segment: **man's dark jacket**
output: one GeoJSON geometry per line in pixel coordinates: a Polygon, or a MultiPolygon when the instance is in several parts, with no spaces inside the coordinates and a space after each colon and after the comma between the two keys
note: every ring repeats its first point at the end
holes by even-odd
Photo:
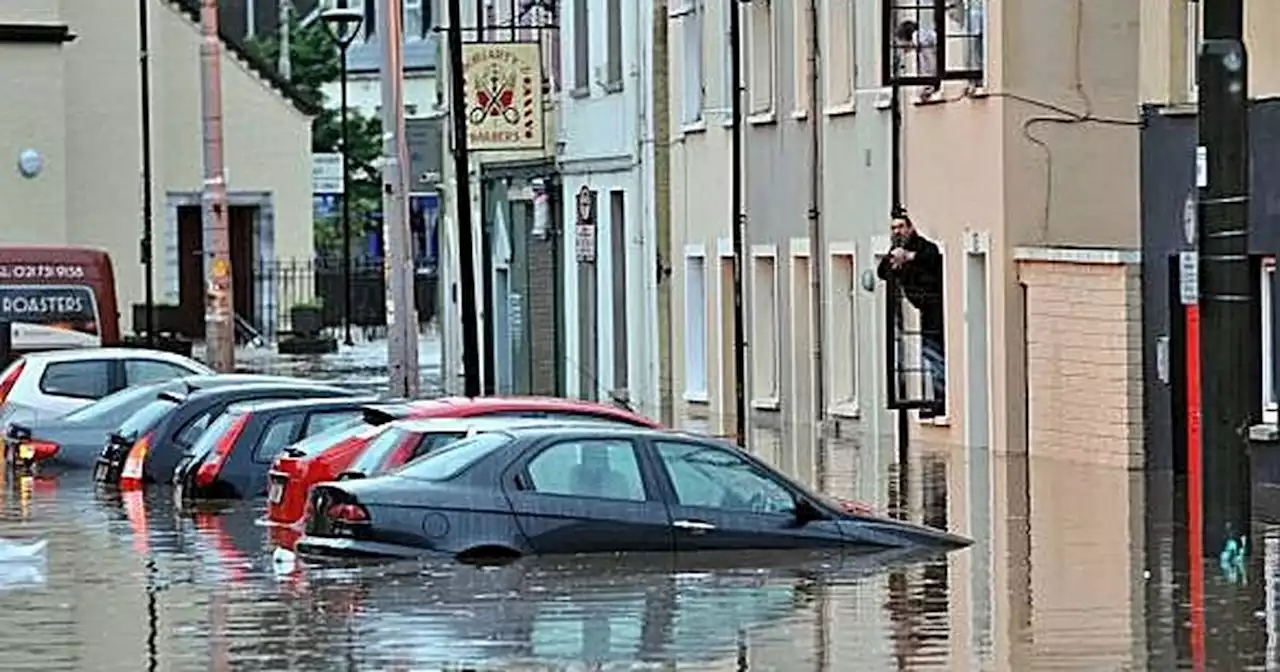
{"type": "MultiPolygon", "coordinates": [[[[883,280],[888,280],[892,276],[911,304],[919,310],[925,323],[942,319],[943,261],[941,253],[937,245],[918,234],[914,234],[902,245],[903,249],[915,253],[915,258],[894,269],[891,264],[891,257],[887,254],[881,259],[876,274],[883,280]]],[[[933,325],[922,325],[927,329],[933,325]]]]}

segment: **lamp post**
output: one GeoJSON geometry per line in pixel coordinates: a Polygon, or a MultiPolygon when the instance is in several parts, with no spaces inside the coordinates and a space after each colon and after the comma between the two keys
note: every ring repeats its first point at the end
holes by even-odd
{"type": "Polygon", "coordinates": [[[342,6],[323,11],[320,17],[329,35],[340,49],[340,113],[342,156],[342,223],[343,245],[343,317],[346,345],[353,345],[351,329],[351,305],[353,301],[351,277],[352,264],[350,206],[351,200],[347,84],[347,50],[358,34],[364,19],[363,12],[358,9],[342,6]]]}

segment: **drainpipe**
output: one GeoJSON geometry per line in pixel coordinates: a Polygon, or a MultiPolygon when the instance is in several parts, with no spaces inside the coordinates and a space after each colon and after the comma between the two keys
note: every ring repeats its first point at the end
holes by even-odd
{"type": "Polygon", "coordinates": [[[746,361],[745,308],[743,289],[744,267],[748,259],[745,250],[747,218],[743,205],[743,155],[742,100],[743,92],[741,33],[741,21],[742,3],[750,0],[735,0],[729,4],[729,47],[731,54],[731,77],[733,88],[731,107],[731,210],[733,257],[734,338],[735,406],[736,419],[735,434],[736,443],[744,449],[747,445],[746,361]]]}
{"type": "Polygon", "coordinates": [[[810,37],[807,57],[809,82],[808,100],[809,118],[809,152],[810,156],[808,220],[808,232],[810,243],[810,253],[812,372],[811,379],[814,420],[815,472],[820,490],[825,486],[824,422],[826,413],[824,349],[824,321],[825,299],[823,273],[825,257],[822,215],[822,149],[821,138],[822,122],[819,30],[817,0],[807,0],[807,29],[810,37]]]}
{"type": "Polygon", "coordinates": [[[658,341],[658,376],[659,420],[665,427],[675,427],[673,384],[672,272],[670,181],[670,105],[668,47],[668,0],[655,0],[652,12],[653,73],[652,80],[654,140],[653,147],[653,186],[655,233],[656,288],[658,341]]]}

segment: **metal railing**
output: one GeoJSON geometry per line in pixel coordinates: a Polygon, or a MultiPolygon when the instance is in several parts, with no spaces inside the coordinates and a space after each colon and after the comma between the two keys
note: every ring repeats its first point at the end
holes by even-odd
{"type": "MultiPolygon", "coordinates": [[[[264,289],[264,298],[275,299],[272,305],[259,306],[260,316],[274,316],[274,331],[263,324],[255,325],[259,331],[281,333],[293,332],[293,308],[297,306],[314,306],[320,309],[324,331],[332,335],[342,332],[347,298],[343,259],[339,257],[319,257],[312,259],[258,261],[254,267],[255,285],[264,289]]],[[[361,257],[352,260],[350,277],[351,323],[353,329],[366,333],[386,327],[386,272],[381,258],[361,257]]],[[[437,275],[435,266],[419,259],[415,264],[414,296],[420,325],[429,323],[435,316],[437,300],[437,275]]]]}

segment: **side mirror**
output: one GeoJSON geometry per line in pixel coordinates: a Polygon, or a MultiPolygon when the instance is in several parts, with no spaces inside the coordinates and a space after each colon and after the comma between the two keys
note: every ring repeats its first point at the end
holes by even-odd
{"type": "Polygon", "coordinates": [[[811,522],[826,519],[827,516],[821,512],[810,500],[803,498],[797,498],[795,508],[795,519],[797,527],[802,527],[811,522]]]}

